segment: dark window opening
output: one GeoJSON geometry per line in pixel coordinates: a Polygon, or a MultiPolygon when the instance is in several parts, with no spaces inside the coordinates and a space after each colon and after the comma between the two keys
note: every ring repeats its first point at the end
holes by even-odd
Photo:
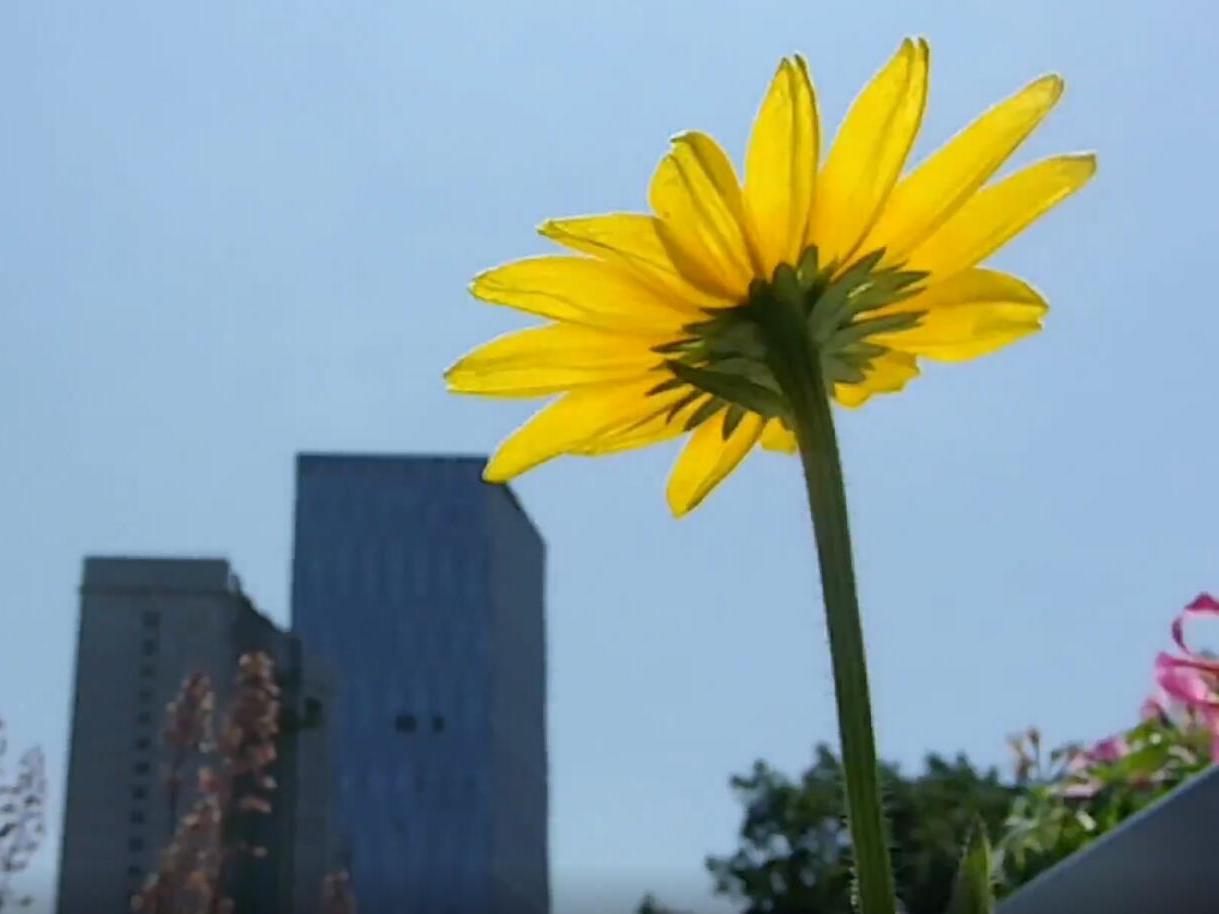
{"type": "Polygon", "coordinates": [[[142,800],[147,798],[148,794],[148,788],[144,786],[134,786],[131,792],[133,800],[142,800]]]}
{"type": "Polygon", "coordinates": [[[445,728],[445,718],[439,714],[432,717],[432,728],[433,732],[438,733],[442,732],[445,728]]]}
{"type": "Polygon", "coordinates": [[[142,621],[145,627],[155,627],[159,624],[160,612],[153,610],[149,610],[142,613],[142,621]]]}
{"type": "Polygon", "coordinates": [[[144,824],[146,820],[145,813],[140,810],[133,810],[130,814],[129,821],[133,824],[144,824]]]}
{"type": "Polygon", "coordinates": [[[146,751],[150,749],[151,745],[151,739],[147,737],[140,737],[135,742],[135,748],[139,751],[146,751]]]}
{"type": "Polygon", "coordinates": [[[323,704],[318,698],[306,698],[304,704],[304,717],[303,726],[308,727],[320,727],[324,722],[323,704]]]}
{"type": "Polygon", "coordinates": [[[151,769],[150,762],[141,761],[134,764],[133,768],[133,772],[138,775],[144,775],[149,773],[151,769]]]}
{"type": "Polygon", "coordinates": [[[145,663],[140,666],[139,671],[140,678],[154,678],[156,673],[154,665],[145,663]]]}
{"type": "Polygon", "coordinates": [[[136,716],[137,724],[144,725],[150,724],[152,719],[151,713],[147,711],[141,711],[136,716]]]}
{"type": "Polygon", "coordinates": [[[157,643],[156,639],[149,638],[144,641],[142,647],[143,654],[146,656],[151,656],[155,654],[157,649],[157,643]]]}
{"type": "Polygon", "coordinates": [[[395,728],[398,732],[407,733],[412,733],[417,731],[417,722],[416,717],[412,714],[399,714],[395,719],[395,728]]]}
{"type": "Polygon", "coordinates": [[[127,867],[127,874],[130,879],[138,879],[142,877],[143,871],[140,867],[134,865],[127,867]]]}
{"type": "Polygon", "coordinates": [[[138,697],[140,701],[151,701],[153,696],[153,690],[148,687],[141,687],[138,692],[138,697]]]}
{"type": "Polygon", "coordinates": [[[133,837],[129,839],[129,850],[132,852],[140,852],[144,850],[145,844],[144,840],[139,837],[133,837]]]}

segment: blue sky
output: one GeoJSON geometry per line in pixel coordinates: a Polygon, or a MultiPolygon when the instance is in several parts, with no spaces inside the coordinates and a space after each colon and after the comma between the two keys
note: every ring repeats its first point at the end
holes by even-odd
{"type": "MultiPolygon", "coordinates": [[[[1216,221],[1215,15],[1208,3],[1027,0],[1019,3],[612,2],[354,2],[69,3],[50,0],[0,10],[0,417],[0,709],[17,744],[42,743],[61,790],[80,561],[85,553],[226,554],[269,615],[286,618],[293,453],[303,449],[484,452],[526,414],[527,406],[449,398],[439,374],[464,349],[521,321],[467,298],[468,278],[493,263],[546,249],[531,228],[547,216],[643,207],[648,177],[674,131],[705,128],[739,157],[753,112],[778,57],[795,50],[809,56],[827,121],[835,124],[857,89],[908,33],[926,34],[934,46],[931,103],[917,155],[927,152],[989,104],[1049,69],[1068,77],[1067,97],[1020,158],[1092,147],[1102,156],[1097,181],[994,260],[1042,288],[1053,306],[1045,334],[975,365],[932,367],[904,393],[841,418],[882,753],[909,765],[930,749],[1004,762],[1004,734],[1036,721],[1055,739],[1098,737],[1134,718],[1173,612],[1202,588],[1219,588],[1214,349],[1219,323],[1211,282],[1216,221]]],[[[739,815],[725,781],[760,756],[793,771],[834,731],[828,661],[796,463],[773,455],[756,456],[690,519],[671,521],[661,495],[671,448],[602,461],[559,461],[522,480],[516,489],[548,539],[553,851],[556,912],[596,888],[630,906],[646,889],[706,910],[702,855],[730,849],[739,815]]]]}

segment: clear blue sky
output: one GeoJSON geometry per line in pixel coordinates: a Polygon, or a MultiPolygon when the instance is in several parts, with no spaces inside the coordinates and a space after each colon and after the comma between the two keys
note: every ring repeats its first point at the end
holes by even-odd
{"type": "MultiPolygon", "coordinates": [[[[468,298],[464,286],[479,268],[545,249],[531,228],[547,216],[643,207],[647,180],[671,133],[694,126],[716,133],[739,156],[755,106],[779,56],[798,49],[809,57],[831,123],[905,33],[925,33],[933,44],[932,97],[919,150],[924,153],[993,101],[1048,69],[1067,76],[1068,95],[1022,157],[1094,147],[1102,157],[1097,181],[996,259],[1041,287],[1053,304],[1046,333],[979,364],[930,368],[907,392],[841,418],[883,754],[910,765],[931,749],[1004,762],[1004,734],[1036,721],[1055,739],[1099,737],[1133,718],[1173,611],[1202,588],[1219,588],[1214,261],[1217,222],[1215,80],[1216,17],[1209,3],[1028,0],[1007,3],[619,2],[354,2],[69,3],[44,0],[0,10],[0,549],[0,706],[17,744],[43,743],[61,791],[81,555],[88,553],[226,554],[271,616],[287,617],[293,453],[301,449],[486,452],[528,407],[447,397],[439,375],[460,351],[520,321],[468,298]]],[[[759,455],[687,521],[668,518],[661,489],[673,451],[661,449],[606,461],[554,463],[519,482],[518,492],[550,543],[549,611],[554,883],[559,913],[591,888],[616,890],[624,911],[648,888],[689,906],[706,894],[702,855],[731,848],[739,815],[725,780],[760,756],[795,771],[833,731],[831,684],[796,463],[759,455]]]]}

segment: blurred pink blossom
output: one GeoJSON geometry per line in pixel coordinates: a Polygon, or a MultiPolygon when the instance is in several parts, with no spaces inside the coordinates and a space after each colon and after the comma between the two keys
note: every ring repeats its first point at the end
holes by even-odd
{"type": "Polygon", "coordinates": [[[1203,615],[1219,616],[1219,601],[1205,592],[1192,601],[1172,623],[1172,637],[1183,656],[1174,656],[1162,651],[1155,660],[1156,681],[1167,697],[1172,701],[1182,706],[1210,732],[1212,741],[1211,750],[1212,761],[1219,760],[1219,661],[1191,648],[1185,639],[1185,625],[1192,618],[1203,615]]]}

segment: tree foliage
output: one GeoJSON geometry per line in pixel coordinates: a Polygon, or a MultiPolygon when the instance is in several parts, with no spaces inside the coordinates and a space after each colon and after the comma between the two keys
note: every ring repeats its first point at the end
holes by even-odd
{"type": "MultiPolygon", "coordinates": [[[[719,893],[740,900],[743,914],[851,914],[852,875],[849,838],[845,825],[839,759],[825,746],[818,746],[814,763],[796,783],[759,760],[748,775],[733,777],[732,786],[745,809],[738,849],[729,856],[708,858],[707,865],[719,893]]],[[[976,820],[992,834],[1000,829],[1008,813],[1014,792],[992,771],[979,772],[961,755],[951,761],[934,755],[927,758],[923,773],[905,778],[895,766],[883,766],[882,773],[899,893],[908,914],[944,914],[966,840],[976,820]]]]}

